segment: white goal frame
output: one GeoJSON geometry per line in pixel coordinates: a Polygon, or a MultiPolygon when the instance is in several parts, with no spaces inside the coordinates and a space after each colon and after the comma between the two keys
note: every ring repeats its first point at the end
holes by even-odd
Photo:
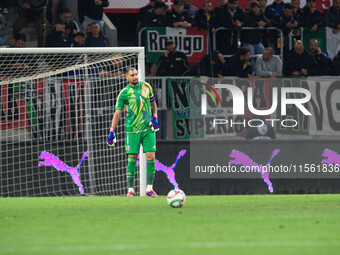
{"type": "MultiPolygon", "coordinates": [[[[113,53],[138,53],[138,67],[139,81],[145,81],[145,51],[144,47],[115,47],[95,48],[82,47],[78,48],[2,48],[0,54],[67,54],[80,54],[113,53]]],[[[139,184],[140,190],[140,196],[145,196],[146,188],[146,157],[141,145],[140,152],[140,162],[139,166],[140,170],[139,184]]],[[[94,195],[94,176],[92,159],[91,142],[91,131],[90,124],[87,124],[88,128],[87,127],[88,148],[89,156],[88,158],[89,162],[88,166],[90,186],[90,191],[89,195],[94,195]]],[[[90,93],[89,82],[85,82],[85,101],[89,101],[90,93]]],[[[90,107],[89,103],[86,103],[87,106],[85,110],[86,118],[87,120],[89,115],[90,107]]],[[[34,75],[34,79],[49,75],[48,71],[42,75],[34,75]]],[[[107,129],[109,132],[110,124],[112,123],[108,123],[107,129]]]]}

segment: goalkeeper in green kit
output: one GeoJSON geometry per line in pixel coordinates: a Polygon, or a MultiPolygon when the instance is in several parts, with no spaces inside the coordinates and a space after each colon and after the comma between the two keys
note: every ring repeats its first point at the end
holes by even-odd
{"type": "Polygon", "coordinates": [[[158,196],[153,189],[153,185],[155,174],[155,162],[156,140],[155,132],[159,130],[159,127],[157,119],[157,106],[154,97],[151,85],[145,82],[138,82],[138,74],[136,69],[129,67],[126,72],[126,78],[128,81],[128,85],[119,93],[116,104],[114,116],[112,122],[109,136],[107,142],[109,146],[114,146],[116,141],[115,132],[115,128],[117,127],[121,114],[125,107],[127,111],[126,122],[126,151],[128,155],[127,175],[128,189],[127,197],[135,196],[135,192],[133,187],[135,175],[135,169],[138,155],[141,143],[143,146],[143,152],[146,153],[147,165],[147,181],[146,196],[153,197],[158,197],[158,196]]]}

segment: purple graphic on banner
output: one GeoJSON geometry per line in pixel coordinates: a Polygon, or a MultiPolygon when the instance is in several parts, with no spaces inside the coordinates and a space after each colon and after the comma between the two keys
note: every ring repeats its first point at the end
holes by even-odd
{"type": "MultiPolygon", "coordinates": [[[[179,186],[177,182],[176,181],[174,169],[175,168],[177,164],[179,159],[186,154],[186,150],[181,150],[178,154],[174,163],[169,167],[164,165],[156,159],[155,160],[155,169],[158,171],[164,172],[167,176],[167,177],[170,182],[174,187],[174,189],[179,189],[179,186]]],[[[139,154],[138,156],[138,160],[136,164],[138,165],[139,163],[139,154]]]]}
{"type": "Polygon", "coordinates": [[[48,152],[44,151],[39,156],[41,160],[46,160],[44,161],[40,161],[38,165],[41,166],[52,166],[58,170],[58,171],[67,172],[71,175],[72,179],[74,182],[79,188],[80,193],[84,195],[84,190],[83,186],[80,181],[80,176],[78,170],[82,164],[84,160],[88,155],[88,151],[85,152],[82,157],[79,163],[76,167],[71,167],[67,165],[61,160],[56,156],[48,152]]]}
{"type": "Polygon", "coordinates": [[[327,149],[325,149],[322,155],[325,158],[322,161],[323,164],[327,163],[330,164],[335,164],[340,165],[340,155],[337,153],[331,150],[327,149]]]}
{"type": "Polygon", "coordinates": [[[272,193],[273,191],[273,187],[271,182],[269,178],[269,173],[268,175],[267,169],[269,169],[269,167],[273,158],[278,154],[280,150],[276,149],[272,154],[269,161],[265,166],[259,165],[255,162],[248,156],[242,152],[238,151],[239,150],[234,150],[230,153],[230,157],[233,158],[229,162],[230,165],[234,164],[237,165],[245,165],[243,166],[248,167],[251,169],[255,169],[259,172],[260,172],[262,177],[264,181],[268,186],[268,190],[272,193]]]}

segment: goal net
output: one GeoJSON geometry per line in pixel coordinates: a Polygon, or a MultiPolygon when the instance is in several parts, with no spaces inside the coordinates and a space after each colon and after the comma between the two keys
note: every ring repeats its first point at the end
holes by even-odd
{"type": "MultiPolygon", "coordinates": [[[[2,49],[0,55],[0,129],[1,149],[0,158],[1,164],[0,193],[2,197],[17,196],[104,195],[125,195],[127,191],[126,173],[127,157],[125,150],[125,112],[117,128],[117,143],[115,147],[109,147],[106,143],[114,111],[115,102],[119,93],[127,84],[124,73],[127,67],[135,67],[139,72],[140,79],[144,80],[144,48],[44,48],[30,49],[2,49]]],[[[145,179],[137,167],[135,188],[143,194],[145,179]]],[[[140,167],[146,168],[143,159],[140,167]]]]}

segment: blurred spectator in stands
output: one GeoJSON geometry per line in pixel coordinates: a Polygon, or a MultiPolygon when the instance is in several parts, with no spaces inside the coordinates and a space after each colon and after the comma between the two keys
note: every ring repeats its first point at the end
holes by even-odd
{"type": "Polygon", "coordinates": [[[50,0],[50,9],[51,13],[50,22],[54,25],[59,14],[59,10],[65,8],[68,0],[50,0]]]}
{"type": "Polygon", "coordinates": [[[320,28],[323,27],[323,18],[321,12],[317,9],[315,7],[315,0],[307,0],[306,3],[305,7],[302,10],[302,14],[300,18],[302,28],[303,27],[310,27],[310,32],[312,32],[316,31],[320,28]]]}
{"type": "Polygon", "coordinates": [[[331,75],[340,75],[340,51],[338,51],[337,55],[333,58],[331,66],[331,75]]]}
{"type": "Polygon", "coordinates": [[[141,8],[138,13],[137,17],[136,34],[138,34],[141,28],[141,25],[143,20],[146,13],[152,9],[153,9],[154,5],[158,0],[150,0],[150,3],[147,5],[141,8]]]}
{"type": "Polygon", "coordinates": [[[258,1],[260,5],[260,10],[264,15],[266,10],[267,4],[267,0],[260,0],[258,1]]]}
{"type": "Polygon", "coordinates": [[[45,47],[67,47],[67,38],[64,32],[65,32],[65,22],[60,18],[59,17],[56,21],[56,22],[53,29],[50,33],[46,38],[45,43],[45,47]]]}
{"type": "Polygon", "coordinates": [[[317,66],[315,75],[328,75],[330,71],[331,67],[331,59],[325,53],[321,51],[318,41],[315,39],[311,39],[309,42],[309,53],[311,53],[314,57],[317,66]]]}
{"type": "Polygon", "coordinates": [[[265,116],[255,115],[253,115],[251,119],[252,121],[252,126],[247,126],[245,135],[245,139],[262,140],[276,139],[276,136],[275,131],[272,125],[268,123],[269,122],[265,120],[265,116]]]}
{"type": "Polygon", "coordinates": [[[274,16],[275,15],[279,13],[283,10],[284,4],[283,0],[274,0],[274,2],[272,4],[268,5],[265,12],[265,16],[269,19],[271,20],[274,16]]]}
{"type": "Polygon", "coordinates": [[[68,8],[63,8],[61,12],[60,17],[65,23],[65,34],[69,37],[74,37],[76,33],[80,31],[79,27],[77,23],[71,19],[72,15],[72,11],[68,8]]]}
{"type": "Polygon", "coordinates": [[[8,11],[9,5],[8,0],[0,0],[0,12],[2,12],[3,14],[7,14],[10,12],[8,11]]]}
{"type": "Polygon", "coordinates": [[[211,54],[205,55],[200,62],[199,67],[199,75],[203,76],[214,77],[222,78],[226,75],[228,74],[227,65],[225,60],[223,56],[219,51],[215,50],[211,54]]]}
{"type": "Polygon", "coordinates": [[[244,10],[244,12],[245,14],[251,11],[251,4],[255,1],[253,0],[247,0],[247,6],[244,10]]]}
{"type": "Polygon", "coordinates": [[[250,49],[246,47],[242,46],[243,47],[238,48],[237,53],[235,54],[229,59],[228,64],[228,70],[230,75],[233,76],[251,78],[252,76],[252,67],[250,61],[250,49]]]}
{"type": "Polygon", "coordinates": [[[262,56],[259,56],[256,61],[255,66],[255,75],[261,77],[265,77],[276,78],[280,76],[282,76],[282,71],[283,67],[281,59],[278,56],[274,55],[274,51],[272,48],[268,47],[263,50],[262,56]]]}
{"type": "Polygon", "coordinates": [[[94,22],[98,23],[103,31],[104,26],[103,13],[103,8],[108,6],[110,1],[106,0],[79,0],[78,3],[79,20],[82,24],[84,28],[87,27],[88,24],[92,24],[94,22]]]}
{"type": "Polygon", "coordinates": [[[292,76],[296,77],[303,76],[311,76],[315,74],[316,72],[316,63],[314,57],[304,49],[303,43],[299,40],[297,40],[294,44],[294,48],[293,52],[290,53],[287,58],[284,62],[284,75],[287,76],[292,76]]]}
{"type": "MultiPolygon", "coordinates": [[[[250,50],[250,55],[258,54],[262,54],[264,47],[262,43],[263,37],[264,39],[265,31],[263,30],[245,30],[243,34],[243,46],[247,46],[250,50]]],[[[245,14],[245,27],[263,28],[269,26],[270,26],[270,22],[260,10],[260,6],[258,2],[254,0],[251,4],[251,7],[249,12],[245,14]]]]}
{"type": "Polygon", "coordinates": [[[86,42],[87,37],[85,32],[84,32],[80,31],[82,32],[77,32],[74,36],[74,38],[69,38],[68,45],[70,47],[84,47],[86,42]]]}
{"type": "Polygon", "coordinates": [[[167,26],[172,27],[176,27],[191,28],[193,23],[193,20],[190,15],[184,8],[184,2],[181,0],[174,0],[174,5],[172,10],[167,12],[166,20],[167,22],[167,26]]]}
{"type": "MultiPolygon", "coordinates": [[[[300,25],[295,15],[293,15],[293,6],[289,3],[285,3],[284,6],[283,10],[279,13],[275,14],[271,20],[272,25],[275,27],[279,28],[283,33],[283,53],[285,57],[288,53],[289,49],[288,47],[289,43],[288,42],[289,34],[292,30],[297,29],[300,25]]],[[[280,47],[282,42],[280,40],[280,35],[279,33],[275,33],[276,35],[273,40],[272,43],[273,48],[276,49],[277,53],[281,52],[280,51],[280,47]]]]}
{"type": "Polygon", "coordinates": [[[196,6],[192,5],[192,0],[183,0],[184,4],[184,9],[189,12],[190,15],[193,20],[198,10],[198,8],[196,6]]]}
{"type": "Polygon", "coordinates": [[[13,27],[13,38],[17,34],[24,28],[33,22],[34,24],[38,40],[38,47],[43,47],[44,45],[45,36],[46,16],[46,10],[47,0],[24,0],[21,6],[24,9],[19,18],[14,22],[13,27]]]}
{"type": "Polygon", "coordinates": [[[213,33],[217,32],[216,31],[216,18],[215,14],[212,10],[212,4],[211,2],[207,0],[208,1],[204,1],[202,8],[199,10],[198,11],[195,16],[195,26],[202,28],[213,33]]]}
{"type": "Polygon", "coordinates": [[[104,77],[115,77],[119,76],[124,75],[125,72],[124,67],[124,59],[122,55],[120,54],[116,54],[110,61],[108,64],[109,65],[103,65],[106,67],[104,67],[105,69],[100,70],[99,75],[99,76],[104,77]]]}
{"type": "Polygon", "coordinates": [[[16,36],[14,38],[15,42],[14,47],[18,48],[22,48],[26,46],[26,35],[19,33],[20,34],[16,34],[16,36]]]}
{"type": "Polygon", "coordinates": [[[333,3],[333,5],[329,8],[325,10],[324,14],[325,26],[328,27],[333,28],[333,32],[334,34],[339,32],[340,30],[340,0],[334,0],[333,3]]]}
{"type": "Polygon", "coordinates": [[[109,47],[109,41],[108,39],[101,30],[101,29],[100,25],[96,22],[95,22],[91,24],[90,28],[91,32],[87,34],[87,35],[86,44],[85,42],[86,47],[109,47]]]}
{"type": "Polygon", "coordinates": [[[293,16],[293,6],[289,3],[284,4],[284,7],[281,12],[274,15],[271,21],[274,26],[281,29],[284,33],[286,35],[288,35],[291,30],[299,27],[299,23],[295,16],[294,14],[293,16]]]}
{"type": "Polygon", "coordinates": [[[0,16],[0,46],[6,45],[5,44],[8,39],[8,36],[6,34],[7,27],[7,23],[3,15],[1,13],[0,16]]]}
{"type": "Polygon", "coordinates": [[[184,76],[188,75],[189,71],[187,58],[185,54],[176,50],[176,45],[172,40],[168,40],[166,43],[166,49],[163,56],[161,56],[158,62],[159,62],[157,69],[157,76],[184,76]]]}
{"type": "Polygon", "coordinates": [[[209,45],[210,52],[212,50],[213,36],[216,32],[217,25],[216,20],[215,12],[212,11],[212,4],[210,1],[206,0],[203,4],[202,8],[196,13],[195,18],[195,24],[198,28],[202,28],[210,32],[206,34],[210,37],[208,39],[209,45]]]}
{"type": "Polygon", "coordinates": [[[146,27],[165,27],[166,25],[166,13],[165,15],[166,4],[163,2],[156,2],[153,7],[153,8],[146,12],[142,21],[141,28],[146,27]]]}
{"type": "Polygon", "coordinates": [[[300,0],[291,0],[291,4],[293,5],[293,15],[295,15],[297,19],[301,19],[300,18],[302,14],[302,9],[300,7],[300,0]]]}
{"type": "Polygon", "coordinates": [[[231,54],[235,53],[238,46],[239,30],[242,26],[245,20],[245,16],[243,11],[238,5],[237,0],[229,0],[227,4],[214,9],[216,16],[217,26],[220,28],[234,28],[234,30],[222,30],[217,33],[216,36],[217,49],[220,50],[223,55],[231,54]]]}

